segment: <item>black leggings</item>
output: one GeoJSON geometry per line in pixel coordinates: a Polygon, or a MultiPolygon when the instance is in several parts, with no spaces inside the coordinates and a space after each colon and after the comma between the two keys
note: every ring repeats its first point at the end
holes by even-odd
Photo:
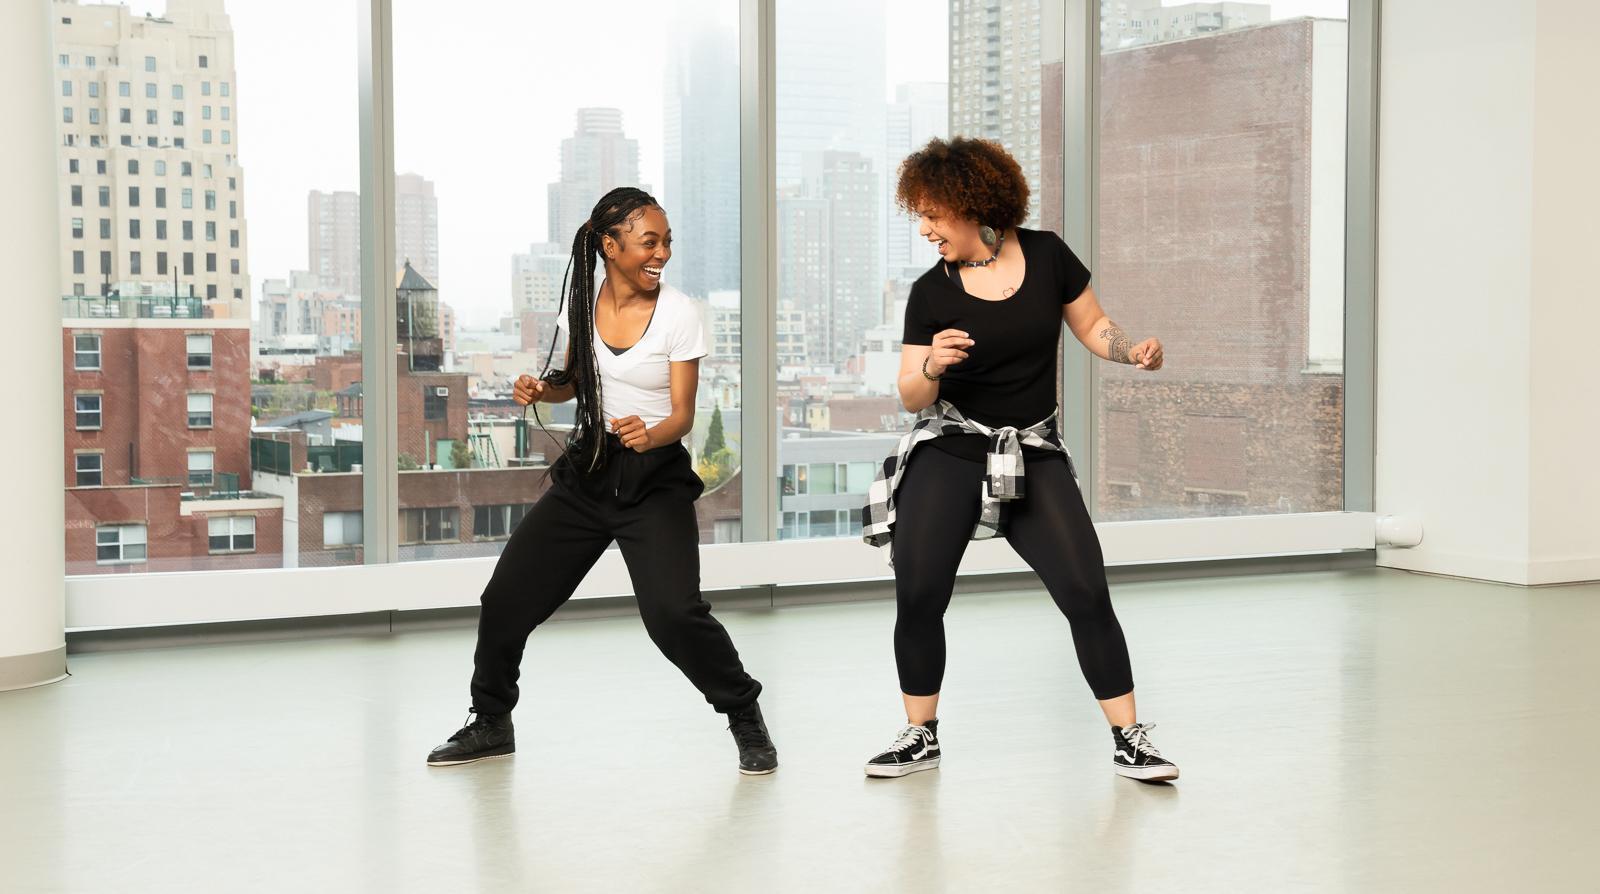
{"type": "Polygon", "coordinates": [[[493,714],[510,712],[517,703],[521,659],[529,633],[566,601],[612,541],[618,541],[648,634],[665,656],[684,673],[717,711],[728,713],[755,703],[762,686],[746,673],[728,633],[713,616],[699,589],[698,526],[693,503],[702,488],[683,447],[674,444],[640,454],[624,449],[610,437],[608,467],[601,474],[580,477],[563,456],[552,471],[553,485],[534,505],[509,539],[483,595],[471,689],[474,711],[493,714]]]}
{"type": "MultiPolygon", "coordinates": [[[[893,532],[897,604],[894,645],[902,692],[916,697],[939,693],[946,660],[943,616],[951,599],[957,569],[980,514],[980,488],[985,464],[957,457],[925,443],[914,451],[896,494],[896,522],[893,532]]],[[[1003,534],[1019,555],[1034,569],[1069,623],[1080,667],[1096,699],[1116,698],[1134,690],[1125,638],[1111,605],[1100,544],[1065,457],[1053,455],[1045,457],[1026,456],[1025,497],[1003,507],[1003,534]]]]}

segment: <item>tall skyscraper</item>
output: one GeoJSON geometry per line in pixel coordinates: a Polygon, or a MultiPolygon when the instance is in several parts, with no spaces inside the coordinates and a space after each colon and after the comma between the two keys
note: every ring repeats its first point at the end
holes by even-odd
{"type": "Polygon", "coordinates": [[[778,241],[782,258],[778,271],[779,313],[791,312],[790,321],[798,321],[803,330],[791,344],[790,359],[795,360],[794,346],[802,348],[801,362],[808,360],[812,364],[826,364],[831,356],[831,297],[830,204],[826,199],[803,196],[797,187],[780,188],[778,200],[778,241]]]}
{"type": "Polygon", "coordinates": [[[883,315],[882,277],[879,272],[880,242],[879,210],[883,199],[878,176],[870,159],[853,152],[824,151],[806,157],[804,181],[810,195],[827,203],[828,227],[827,247],[831,309],[828,322],[829,351],[822,359],[837,365],[860,352],[866,331],[880,323],[883,315]]]}
{"type": "Polygon", "coordinates": [[[889,203],[882,187],[886,168],[886,13],[881,5],[840,0],[779,0],[776,24],[784,39],[776,60],[776,160],[779,200],[780,307],[803,312],[809,366],[832,366],[851,356],[865,331],[860,321],[881,315],[885,239],[879,229],[889,203]]]}
{"type": "Polygon", "coordinates": [[[561,178],[548,186],[548,242],[569,245],[581,225],[587,220],[594,205],[607,191],[620,186],[648,187],[640,183],[637,141],[624,136],[621,110],[611,108],[582,108],[577,111],[574,135],[563,140],[561,146],[561,178]]]}
{"type": "Polygon", "coordinates": [[[938,259],[937,251],[918,232],[919,223],[895,207],[893,196],[896,184],[895,176],[899,163],[934,137],[941,137],[948,133],[949,121],[948,84],[940,82],[923,82],[897,85],[895,101],[888,105],[887,114],[885,189],[889,206],[885,221],[885,249],[888,277],[893,280],[911,282],[938,259]]]}
{"type": "Polygon", "coordinates": [[[433,182],[416,173],[403,173],[396,176],[395,185],[396,239],[396,267],[403,267],[408,261],[415,270],[437,287],[441,285],[439,275],[438,211],[433,182]]]}
{"type": "Polygon", "coordinates": [[[665,89],[664,141],[665,183],[660,197],[673,225],[675,247],[682,249],[666,270],[666,279],[690,295],[703,298],[713,292],[740,288],[739,173],[737,40],[733,34],[687,22],[688,32],[673,41],[665,89]]]}
{"type": "Polygon", "coordinates": [[[60,286],[63,295],[148,294],[155,284],[201,299],[212,316],[248,319],[250,290],[243,202],[244,173],[239,161],[238,112],[231,89],[235,83],[233,33],[221,0],[170,0],[164,17],[135,16],[126,6],[90,5],[58,0],[52,6],[57,54],[63,239],[60,286]]]}
{"type": "Polygon", "coordinates": [[[950,0],[950,134],[999,141],[1020,163],[1031,187],[1030,214],[1025,226],[1040,227],[1042,202],[1041,113],[1044,92],[1041,65],[1041,0],[950,0]]]}
{"type": "MultiPolygon", "coordinates": [[[[322,288],[337,290],[346,295],[360,295],[361,289],[360,194],[353,191],[324,192],[313,190],[308,194],[308,269],[317,277],[322,288]]],[[[437,287],[438,259],[438,212],[433,182],[418,173],[397,174],[395,185],[396,224],[395,265],[398,272],[409,261],[413,268],[437,287]]]]}
{"type": "Polygon", "coordinates": [[[335,290],[346,295],[361,295],[360,236],[360,195],[352,191],[323,192],[314,190],[308,194],[308,267],[322,288],[335,290]]]}
{"type": "Polygon", "coordinates": [[[779,186],[797,184],[803,175],[804,159],[808,154],[829,150],[854,151],[873,162],[875,170],[883,171],[886,80],[886,14],[882,4],[840,0],[779,0],[776,10],[778,32],[783,35],[781,50],[776,57],[776,131],[777,177],[779,186]]]}

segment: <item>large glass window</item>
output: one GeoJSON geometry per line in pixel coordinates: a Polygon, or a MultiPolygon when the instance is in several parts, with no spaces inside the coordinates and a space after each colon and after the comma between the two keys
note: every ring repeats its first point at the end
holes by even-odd
{"type": "MultiPolygon", "coordinates": [[[[403,324],[393,345],[363,329],[356,2],[228,0],[227,15],[198,32],[176,19],[134,36],[58,28],[55,39],[68,58],[121,60],[109,78],[48,82],[61,122],[103,131],[58,139],[61,203],[75,214],[59,258],[68,556],[71,573],[361,563],[365,530],[398,531],[402,560],[495,554],[539,495],[573,422],[571,403],[525,414],[509,400],[511,380],[565,356],[555,325],[574,234],[598,196],[615,185],[638,185],[658,196],[674,228],[665,281],[697,301],[707,333],[694,427],[684,442],[707,491],[697,504],[702,542],[737,541],[768,526],[743,524],[742,323],[746,309],[770,300],[775,350],[771,403],[750,409],[775,438],[777,462],[750,484],[773,496],[779,538],[857,536],[867,486],[909,422],[895,389],[905,297],[937,255],[891,201],[898,162],[935,135],[997,139],[1021,162],[1033,189],[1029,226],[1061,231],[1065,135],[1063,0],[776,0],[775,152],[775,295],[741,295],[741,128],[738,5],[614,0],[601,36],[582,11],[496,0],[473,16],[428,0],[393,0],[394,196],[396,257],[379,290],[403,324]],[[389,433],[365,427],[364,339],[394,360],[395,464],[400,503],[381,524],[361,513],[365,444],[389,433]],[[530,69],[522,34],[560,33],[530,69]],[[235,116],[230,83],[241,74],[249,86],[235,116]],[[627,66],[595,63],[626,45],[627,66]]],[[[1155,375],[1096,360],[1089,384],[1093,465],[1086,476],[1100,521],[1342,509],[1346,0],[1219,4],[1103,0],[1098,66],[1093,257],[1079,245],[1107,311],[1136,338],[1158,334],[1167,344],[1168,367],[1155,375]]],[[[164,20],[159,0],[129,0],[132,15],[164,20]]]]}
{"type": "MultiPolygon", "coordinates": [[[[225,16],[187,25],[156,0],[132,0],[129,14],[165,23],[158,28],[95,33],[59,26],[54,37],[64,52],[121,61],[141,73],[137,82],[112,80],[116,121],[162,126],[135,137],[136,151],[95,144],[61,147],[61,154],[88,170],[147,178],[145,183],[108,178],[59,185],[68,200],[88,189],[102,211],[98,245],[68,248],[59,262],[66,387],[74,412],[68,438],[66,547],[70,572],[96,573],[103,546],[90,531],[121,531],[127,506],[141,506],[139,561],[147,545],[161,571],[361,561],[359,548],[326,559],[318,531],[323,511],[361,511],[359,279],[346,291],[325,288],[306,271],[307,195],[331,182],[353,183],[359,169],[355,2],[229,0],[225,16]],[[198,83],[193,47],[204,46],[212,80],[242,76],[261,86],[238,111],[251,126],[227,147],[203,145],[198,115],[184,115],[184,83],[198,83]],[[157,252],[150,265],[145,223],[135,211],[154,189],[155,240],[167,240],[169,227],[190,241],[203,225],[206,254],[157,252]],[[225,246],[216,229],[216,192],[225,181],[249,221],[232,224],[225,246]],[[279,439],[291,453],[272,473],[256,474],[256,438],[279,439]],[[338,462],[311,466],[318,451],[342,449],[338,462]],[[298,47],[295,65],[284,65],[283,46],[298,47]],[[240,500],[249,500],[253,515],[237,512],[240,500]],[[307,518],[284,519],[297,506],[307,518]],[[105,489],[79,488],[91,480],[105,489]]],[[[88,119],[98,125],[101,106],[93,105],[88,119]]]]}
{"type": "MultiPolygon", "coordinates": [[[[482,19],[427,0],[394,2],[396,296],[401,325],[396,384],[400,500],[410,543],[433,543],[416,535],[413,507],[436,505],[437,493],[451,493],[463,522],[473,523],[450,549],[402,550],[402,558],[497,554],[513,524],[513,507],[535,502],[549,484],[543,470],[557,458],[573,421],[574,405],[542,405],[526,414],[511,401],[511,384],[519,374],[542,374],[548,355],[559,368],[566,353],[555,323],[563,308],[561,286],[578,230],[602,195],[616,186],[636,186],[654,194],[667,214],[674,241],[662,281],[693,298],[704,320],[710,354],[700,360],[695,423],[684,442],[707,489],[696,505],[703,541],[738,539],[741,503],[739,138],[738,5],[618,0],[606,7],[603,34],[581,10],[497,0],[480,9],[497,23],[491,34],[482,31],[482,19]],[[524,34],[567,34],[541,45],[538,71],[583,71],[578,80],[537,75],[527,64],[524,34]],[[484,84],[503,85],[538,114],[506,114],[505,97],[484,84]],[[489,146],[516,146],[517,164],[484,163],[489,146]],[[620,46],[627,46],[627,65],[594,64],[620,46]]],[[[312,265],[336,279],[342,267],[341,240],[355,221],[353,198],[335,190],[313,195],[312,265]]]]}
{"type": "Polygon", "coordinates": [[[876,467],[911,421],[901,408],[896,386],[904,309],[912,282],[938,260],[935,251],[893,202],[898,164],[933,137],[970,136],[997,140],[1022,164],[1032,191],[1030,226],[1059,229],[1061,216],[1061,37],[1059,0],[999,0],[940,4],[872,0],[778,1],[776,91],[778,321],[779,537],[856,536],[864,487],[852,488],[848,469],[876,467]],[[849,22],[847,28],[819,27],[820,22],[849,22]]]}
{"type": "Polygon", "coordinates": [[[1342,510],[1343,357],[1347,0],[1304,0],[1290,3],[1164,6],[1155,2],[1103,2],[1100,59],[1098,255],[1094,285],[1109,314],[1136,340],[1152,335],[1163,338],[1166,368],[1153,374],[1110,363],[1095,363],[1097,519],[1109,520],[1342,510]]]}

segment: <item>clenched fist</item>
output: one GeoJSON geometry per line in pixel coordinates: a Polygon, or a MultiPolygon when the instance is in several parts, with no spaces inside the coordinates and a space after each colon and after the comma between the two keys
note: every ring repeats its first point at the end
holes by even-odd
{"type": "Polygon", "coordinates": [[[525,406],[542,401],[549,386],[542,380],[525,374],[518,377],[514,384],[513,397],[517,403],[525,406]]]}

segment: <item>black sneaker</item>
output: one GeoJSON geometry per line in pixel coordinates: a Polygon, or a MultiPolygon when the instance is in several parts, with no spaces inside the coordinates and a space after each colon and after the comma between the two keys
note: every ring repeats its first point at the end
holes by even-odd
{"type": "Polygon", "coordinates": [[[445,743],[433,749],[428,756],[427,763],[431,766],[449,766],[469,763],[488,758],[512,755],[515,751],[513,723],[509,714],[483,714],[469,708],[470,722],[451,736],[445,743]]]}
{"type": "Polygon", "coordinates": [[[940,762],[941,751],[937,736],[937,718],[924,725],[907,725],[890,748],[869,760],[864,768],[867,776],[872,777],[891,778],[904,776],[915,772],[937,768],[940,762]]]}
{"type": "Polygon", "coordinates": [[[1114,765],[1115,772],[1122,776],[1144,781],[1160,781],[1178,779],[1179,771],[1176,765],[1162,757],[1157,749],[1150,743],[1147,733],[1155,724],[1137,724],[1124,728],[1112,727],[1115,742],[1114,765]]]}
{"type": "Polygon", "coordinates": [[[746,708],[728,713],[729,729],[739,749],[739,771],[745,775],[763,775],[773,773],[778,766],[777,753],[764,721],[758,704],[753,703],[746,708]]]}

